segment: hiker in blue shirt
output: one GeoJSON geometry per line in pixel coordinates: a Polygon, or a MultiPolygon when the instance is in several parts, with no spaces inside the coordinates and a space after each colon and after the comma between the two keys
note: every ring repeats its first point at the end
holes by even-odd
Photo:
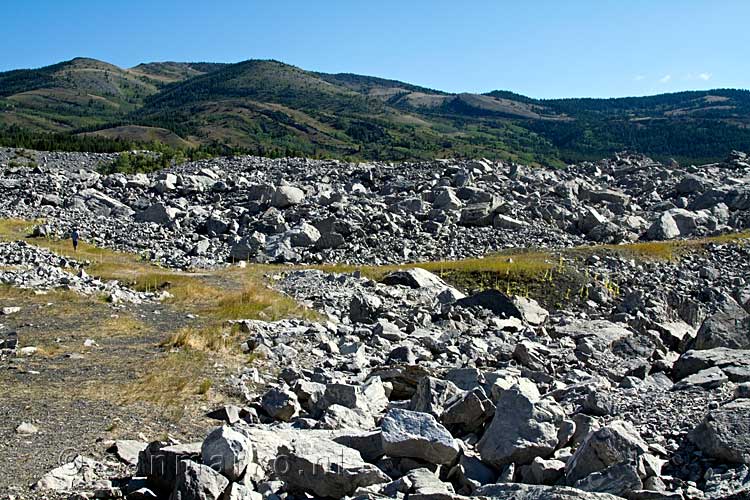
{"type": "Polygon", "coordinates": [[[79,239],[79,233],[77,228],[73,228],[71,235],[72,242],[75,253],[77,250],[79,239]]]}

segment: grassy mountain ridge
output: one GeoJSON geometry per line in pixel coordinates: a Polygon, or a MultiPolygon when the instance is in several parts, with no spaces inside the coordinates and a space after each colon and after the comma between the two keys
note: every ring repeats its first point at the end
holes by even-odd
{"type": "Polygon", "coordinates": [[[190,78],[212,72],[226,65],[222,63],[188,63],[167,61],[169,62],[161,62],[143,63],[129,69],[130,72],[158,82],[164,84],[179,82],[186,80],[190,78]]]}
{"type": "Polygon", "coordinates": [[[388,79],[346,73],[330,74],[308,71],[273,60],[250,60],[232,64],[163,62],[145,63],[126,70],[94,59],[79,58],[38,69],[0,73],[0,126],[16,125],[31,133],[60,132],[137,140],[153,137],[179,147],[203,144],[221,144],[261,154],[317,155],[369,159],[408,159],[456,156],[481,156],[555,165],[568,161],[599,158],[624,149],[637,150],[659,158],[674,157],[685,162],[711,161],[722,158],[732,149],[750,150],[750,91],[725,89],[609,99],[534,99],[507,91],[454,94],[388,79]]]}

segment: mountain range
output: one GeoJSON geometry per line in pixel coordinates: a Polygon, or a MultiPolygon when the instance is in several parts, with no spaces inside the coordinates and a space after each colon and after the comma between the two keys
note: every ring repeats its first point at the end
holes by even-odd
{"type": "Polygon", "coordinates": [[[257,154],[400,160],[449,157],[484,157],[553,165],[603,157],[622,150],[635,150],[661,159],[672,158],[686,162],[708,162],[724,158],[733,149],[750,151],[750,91],[731,89],[683,92],[643,97],[601,99],[581,98],[541,100],[501,90],[487,93],[450,93],[386,79],[352,74],[330,74],[308,71],[274,60],[250,60],[233,64],[160,62],[143,64],[127,69],[94,59],[80,58],[41,68],[0,72],[0,137],[5,145],[13,145],[13,137],[52,134],[56,137],[87,138],[86,144],[115,139],[135,144],[158,142],[181,149],[215,145],[257,154]]]}

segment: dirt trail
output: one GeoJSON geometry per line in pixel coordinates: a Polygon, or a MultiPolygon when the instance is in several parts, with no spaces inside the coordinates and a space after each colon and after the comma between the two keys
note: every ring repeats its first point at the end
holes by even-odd
{"type": "Polygon", "coordinates": [[[170,334],[194,321],[183,311],[169,304],[132,305],[115,308],[99,299],[83,297],[70,292],[52,292],[46,295],[4,287],[0,291],[0,306],[21,306],[19,313],[0,317],[4,330],[18,332],[20,347],[35,347],[39,350],[32,355],[0,360],[0,469],[0,499],[10,494],[29,496],[28,487],[46,472],[80,454],[100,459],[105,458],[106,441],[114,439],[156,439],[168,435],[183,441],[201,439],[212,424],[203,414],[214,405],[231,397],[220,392],[220,384],[211,384],[217,388],[188,399],[178,408],[173,401],[150,400],[146,391],[170,392],[169,383],[198,382],[187,378],[220,380],[227,375],[200,356],[193,365],[177,368],[171,360],[180,355],[167,353],[160,345],[170,334]],[[36,435],[22,435],[15,431],[22,422],[31,423],[40,429],[36,435]],[[87,340],[93,341],[95,345],[85,346],[87,340]]]}

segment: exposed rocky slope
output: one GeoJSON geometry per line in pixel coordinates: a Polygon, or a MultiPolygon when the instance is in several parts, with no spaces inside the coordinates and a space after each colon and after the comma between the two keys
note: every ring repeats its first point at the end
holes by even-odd
{"type": "MultiPolygon", "coordinates": [[[[263,365],[248,369],[233,381],[248,400],[245,407],[223,407],[210,415],[225,422],[199,443],[151,442],[138,444],[137,468],[131,481],[93,484],[97,465],[80,459],[66,466],[76,471],[64,485],[52,473],[36,485],[39,489],[96,491],[97,496],[117,496],[120,486],[134,498],[170,494],[190,498],[253,497],[460,498],[465,495],[496,498],[712,498],[744,498],[750,491],[747,417],[750,374],[750,318],[747,301],[747,248],[730,245],[715,250],[739,252],[718,264],[705,256],[694,255],[694,265],[713,266],[729,279],[688,274],[683,277],[684,297],[699,296],[694,304],[706,314],[693,325],[678,318],[666,323],[670,308],[653,296],[638,307],[629,299],[614,299],[607,305],[584,304],[572,311],[546,311],[532,300],[489,291],[467,297],[422,269],[395,272],[377,283],[362,277],[296,270],[276,277],[276,286],[325,313],[327,323],[241,321],[246,347],[263,365]],[[268,389],[257,393],[250,389],[259,383],[268,389]],[[745,298],[744,309],[733,297],[745,298]],[[698,294],[708,288],[715,294],[698,294]]],[[[633,288],[647,295],[646,286],[634,283],[633,288]]],[[[665,276],[670,264],[654,270],[665,276]]]]}
{"type": "MultiPolygon", "coordinates": [[[[562,263],[593,279],[584,284],[578,300],[556,306],[491,290],[458,290],[422,268],[397,271],[376,282],[359,275],[307,270],[278,271],[272,285],[321,312],[321,320],[237,321],[243,347],[257,362],[230,379],[245,404],[217,409],[210,417],[223,421],[200,442],[113,442],[113,452],[129,465],[127,478],[108,465],[81,456],[42,477],[35,487],[36,496],[76,494],[76,498],[273,499],[314,498],[461,498],[469,496],[504,499],[732,499],[750,496],[750,360],[750,247],[742,240],[697,246],[675,261],[642,261],[616,252],[562,253],[562,263]]],[[[587,241],[615,242],[711,235],[748,228],[750,163],[738,152],[724,163],[692,168],[661,165],[641,156],[628,156],[554,171],[478,162],[391,165],[242,158],[186,164],[155,176],[101,176],[79,165],[75,156],[40,154],[38,169],[6,168],[1,209],[4,216],[46,218],[38,234],[64,234],[76,224],[88,241],[137,252],[172,266],[214,266],[237,260],[292,262],[348,261],[368,264],[478,255],[508,246],[564,247],[587,241]]]]}
{"type": "Polygon", "coordinates": [[[744,153],[735,153],[725,163],[695,167],[659,164],[643,156],[623,156],[559,170],[541,169],[484,161],[395,164],[352,164],[301,159],[271,160],[253,157],[210,160],[186,164],[152,175],[101,175],[92,169],[98,161],[109,161],[110,156],[68,153],[38,153],[39,167],[8,166],[15,153],[5,151],[0,158],[5,175],[0,183],[0,214],[6,217],[46,218],[42,234],[66,235],[76,225],[84,238],[96,244],[139,253],[173,267],[204,267],[230,261],[392,263],[478,256],[507,247],[565,247],[588,241],[614,243],[639,239],[667,239],[715,234],[750,227],[750,161],[744,153]]]}

